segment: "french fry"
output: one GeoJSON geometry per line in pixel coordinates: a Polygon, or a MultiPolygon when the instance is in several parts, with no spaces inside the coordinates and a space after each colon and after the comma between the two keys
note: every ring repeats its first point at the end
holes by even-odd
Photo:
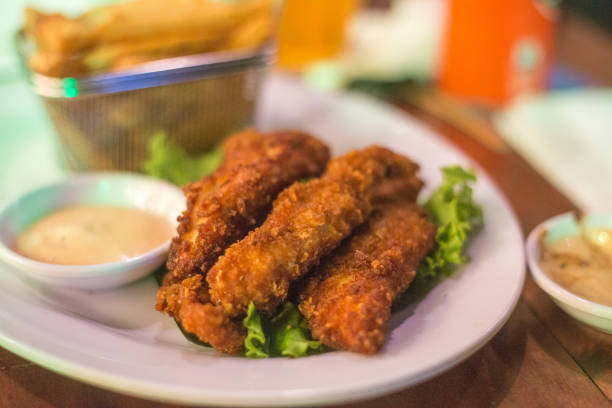
{"type": "Polygon", "coordinates": [[[161,58],[228,49],[252,49],[262,45],[270,36],[273,29],[272,0],[247,0],[228,2],[205,0],[135,0],[109,5],[94,9],[73,20],[60,14],[45,14],[29,7],[25,12],[25,30],[37,44],[37,51],[30,61],[31,68],[42,74],[52,76],[81,75],[88,72],[100,72],[127,68],[140,63],[161,58]]]}
{"type": "Polygon", "coordinates": [[[38,51],[29,58],[28,62],[32,70],[38,73],[46,76],[55,77],[80,76],[86,74],[88,71],[83,62],[78,56],[69,55],[50,51],[38,51]]]}
{"type": "Polygon", "coordinates": [[[82,48],[91,41],[86,32],[83,31],[81,23],[76,20],[70,19],[60,14],[45,14],[31,8],[26,8],[25,13],[25,25],[26,33],[34,39],[38,50],[45,51],[49,51],[58,54],[66,54],[73,53],[82,48]]]}
{"type": "Polygon", "coordinates": [[[250,49],[255,48],[261,45],[270,38],[270,36],[274,29],[272,17],[269,10],[265,10],[262,12],[256,13],[247,20],[231,33],[229,38],[222,48],[227,49],[250,49]]]}
{"type": "Polygon", "coordinates": [[[133,56],[142,56],[134,59],[143,59],[142,55],[149,55],[154,60],[158,54],[166,57],[192,54],[214,50],[219,43],[219,38],[215,35],[204,36],[199,33],[185,35],[179,32],[166,36],[147,37],[136,40],[103,44],[86,53],[83,58],[84,65],[91,71],[102,71],[117,65],[117,60],[123,60],[125,65],[126,58],[133,56]]]}

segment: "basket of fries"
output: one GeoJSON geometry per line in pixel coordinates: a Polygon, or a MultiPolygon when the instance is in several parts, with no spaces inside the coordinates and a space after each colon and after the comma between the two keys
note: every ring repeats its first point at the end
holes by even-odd
{"type": "Polygon", "coordinates": [[[115,169],[139,172],[148,156],[150,137],[162,129],[170,140],[192,155],[209,150],[227,135],[247,125],[252,121],[258,92],[266,71],[274,56],[272,37],[278,11],[271,0],[241,0],[230,2],[220,2],[209,0],[133,0],[100,7],[73,19],[59,14],[46,14],[27,8],[24,29],[16,34],[16,44],[33,89],[40,97],[56,129],[66,161],[71,168],[78,171],[115,169]]]}

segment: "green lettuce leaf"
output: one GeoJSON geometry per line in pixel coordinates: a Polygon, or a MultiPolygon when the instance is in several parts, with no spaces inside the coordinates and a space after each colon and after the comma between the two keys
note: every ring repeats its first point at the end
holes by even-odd
{"type": "Polygon", "coordinates": [[[322,351],[322,344],[318,341],[312,340],[306,321],[297,308],[290,302],[285,302],[280,311],[270,322],[270,348],[273,355],[293,357],[300,357],[310,355],[322,351]]]}
{"type": "Polygon", "coordinates": [[[464,169],[457,165],[442,168],[443,181],[439,188],[435,190],[425,204],[424,207],[430,218],[438,227],[435,238],[436,244],[436,250],[422,262],[417,272],[417,278],[421,280],[435,277],[441,273],[449,274],[459,265],[468,262],[463,252],[470,234],[480,228],[483,222],[483,215],[482,208],[473,201],[471,184],[477,180],[473,171],[464,169]]]}
{"type": "Polygon", "coordinates": [[[266,335],[265,335],[261,319],[255,308],[253,302],[250,302],[247,312],[247,316],[243,320],[244,327],[247,329],[247,334],[245,340],[245,356],[251,358],[266,358],[270,356],[269,347],[269,342],[266,335]]]}
{"type": "Polygon", "coordinates": [[[223,152],[220,145],[210,151],[198,156],[190,156],[179,146],[167,138],[166,134],[162,131],[157,131],[149,141],[149,157],[143,167],[144,172],[148,175],[169,181],[177,185],[184,185],[197,180],[210,173],[216,170],[223,160],[223,152]]]}
{"type": "Polygon", "coordinates": [[[247,332],[245,343],[245,355],[250,358],[264,358],[272,356],[301,357],[317,353],[323,351],[321,343],[312,339],[305,320],[293,303],[287,302],[283,304],[279,313],[268,321],[262,321],[252,302],[248,306],[247,315],[243,322],[247,332]]]}

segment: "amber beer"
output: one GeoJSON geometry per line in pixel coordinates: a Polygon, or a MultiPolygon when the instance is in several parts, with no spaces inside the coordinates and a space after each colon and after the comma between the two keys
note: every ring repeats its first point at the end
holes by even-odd
{"type": "Polygon", "coordinates": [[[301,70],[309,64],[318,60],[334,57],[340,50],[343,42],[346,23],[350,17],[359,5],[359,0],[285,0],[278,42],[278,64],[284,68],[297,71],[301,70]]]}

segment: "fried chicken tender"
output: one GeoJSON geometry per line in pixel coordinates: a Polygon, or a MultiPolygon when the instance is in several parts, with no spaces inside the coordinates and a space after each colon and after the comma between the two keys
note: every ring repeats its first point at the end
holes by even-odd
{"type": "Polygon", "coordinates": [[[215,173],[184,188],[188,206],[179,219],[178,236],[173,239],[167,265],[176,279],[182,279],[209,269],[226,247],[243,236],[265,217],[275,196],[284,188],[299,179],[318,175],[322,172],[329,158],[328,148],[316,138],[300,132],[281,132],[269,134],[262,134],[250,130],[231,137],[224,145],[226,160],[215,173]]]}
{"type": "Polygon", "coordinates": [[[328,148],[317,139],[304,133],[291,131],[262,134],[249,129],[230,138],[224,144],[225,160],[215,173],[183,188],[187,201],[187,208],[179,218],[178,236],[173,239],[167,263],[168,271],[158,292],[156,309],[177,318],[181,303],[180,285],[184,279],[206,272],[229,245],[245,236],[249,231],[261,222],[269,210],[273,200],[280,191],[293,182],[305,177],[316,176],[322,172],[329,157],[328,148]]]}
{"type": "MultiPolygon", "coordinates": [[[[285,300],[290,284],[306,274],[322,257],[330,252],[360,224],[366,220],[371,213],[378,189],[384,181],[404,180],[407,190],[421,185],[416,176],[418,166],[407,158],[382,147],[373,146],[362,150],[352,152],[331,161],[322,177],[303,183],[295,183],[280,194],[274,203],[273,210],[262,225],[248,234],[244,239],[230,246],[209,272],[207,276],[212,301],[221,306],[229,317],[243,317],[251,300],[260,314],[271,315],[279,304],[285,300]]],[[[414,191],[408,195],[416,196],[414,191]]]]}
{"type": "Polygon", "coordinates": [[[231,320],[220,307],[210,302],[210,297],[206,281],[202,275],[195,275],[180,282],[162,287],[158,293],[158,302],[164,301],[163,310],[175,318],[187,332],[193,333],[200,339],[220,351],[231,354],[238,353],[243,347],[246,330],[240,322],[231,320]]]}
{"type": "Polygon", "coordinates": [[[322,262],[304,282],[299,290],[299,309],[306,319],[313,336],[329,347],[367,354],[374,354],[384,345],[392,302],[407,289],[415,276],[416,269],[422,260],[433,247],[436,230],[435,225],[428,221],[423,211],[417,204],[401,200],[379,206],[370,219],[358,228],[351,237],[322,262]]]}
{"type": "Polygon", "coordinates": [[[180,291],[177,297],[181,299],[181,306],[177,318],[181,322],[183,329],[198,336],[202,340],[208,343],[216,349],[223,352],[231,354],[239,352],[243,347],[246,330],[243,325],[230,319],[221,308],[211,303],[208,294],[206,283],[202,275],[196,275],[185,280],[178,286],[180,291]]]}

